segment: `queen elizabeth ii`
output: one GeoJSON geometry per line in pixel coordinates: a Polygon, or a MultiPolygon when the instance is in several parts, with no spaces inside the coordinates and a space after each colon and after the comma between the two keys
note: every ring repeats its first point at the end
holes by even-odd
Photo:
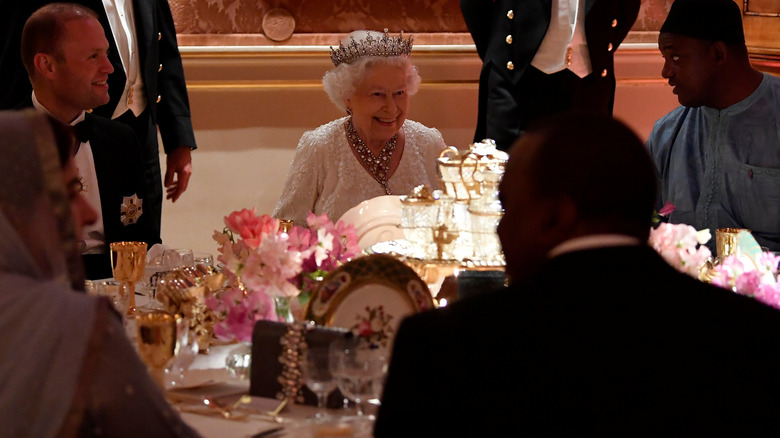
{"type": "Polygon", "coordinates": [[[333,103],[348,114],[302,135],[289,169],[284,188],[272,216],[292,220],[295,224],[304,225],[309,211],[319,214],[326,213],[333,222],[349,209],[365,200],[384,195],[402,195],[423,184],[433,189],[440,187],[435,159],[446,145],[439,131],[406,118],[409,106],[409,97],[417,92],[420,82],[419,74],[409,57],[412,47],[412,38],[392,37],[385,33],[373,31],[354,31],[341,41],[338,49],[331,48],[331,59],[336,66],[323,76],[324,89],[333,103]]]}

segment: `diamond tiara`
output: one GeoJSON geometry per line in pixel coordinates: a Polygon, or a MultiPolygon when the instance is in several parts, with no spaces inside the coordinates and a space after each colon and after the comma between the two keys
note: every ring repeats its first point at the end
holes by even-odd
{"type": "Polygon", "coordinates": [[[368,56],[382,56],[387,57],[405,55],[410,55],[412,49],[413,35],[404,41],[402,31],[398,37],[392,37],[388,35],[388,29],[385,28],[382,37],[376,38],[369,33],[364,39],[358,42],[352,37],[350,42],[345,46],[341,41],[338,49],[334,49],[332,45],[330,48],[330,54],[333,64],[337,66],[343,63],[350,64],[359,59],[368,56]]]}

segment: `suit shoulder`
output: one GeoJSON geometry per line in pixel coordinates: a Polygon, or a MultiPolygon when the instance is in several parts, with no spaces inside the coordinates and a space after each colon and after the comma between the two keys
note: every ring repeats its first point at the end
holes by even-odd
{"type": "Polygon", "coordinates": [[[90,114],[86,117],[89,117],[95,127],[99,128],[103,131],[109,131],[113,134],[127,135],[130,136],[135,137],[135,131],[129,126],[121,122],[104,117],[90,114]]]}
{"type": "Polygon", "coordinates": [[[455,330],[459,327],[466,327],[483,320],[486,316],[492,318],[502,318],[507,309],[517,309],[516,304],[521,295],[514,290],[507,288],[483,292],[457,301],[445,307],[419,313],[406,318],[416,324],[438,327],[442,330],[448,331],[455,330]]]}
{"type": "Polygon", "coordinates": [[[92,114],[88,114],[87,117],[91,120],[93,124],[101,129],[115,131],[123,134],[132,133],[135,135],[135,131],[129,126],[121,122],[116,121],[105,117],[92,114]]]}

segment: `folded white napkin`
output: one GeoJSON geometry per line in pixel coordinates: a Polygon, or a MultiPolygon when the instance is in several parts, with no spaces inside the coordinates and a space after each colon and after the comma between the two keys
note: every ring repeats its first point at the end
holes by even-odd
{"type": "Polygon", "coordinates": [[[171,248],[163,244],[155,244],[147,250],[147,256],[146,261],[147,265],[158,266],[162,266],[162,255],[164,251],[171,248]]]}

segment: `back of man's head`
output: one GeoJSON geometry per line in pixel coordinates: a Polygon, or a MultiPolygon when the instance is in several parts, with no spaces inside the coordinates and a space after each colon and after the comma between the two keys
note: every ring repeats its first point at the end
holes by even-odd
{"type": "Polygon", "coordinates": [[[90,9],[80,5],[69,3],[51,3],[40,8],[29,17],[24,26],[21,39],[21,53],[22,61],[28,74],[31,78],[35,77],[35,71],[34,58],[37,52],[49,54],[62,62],[63,56],[61,52],[61,43],[64,33],[64,24],[71,20],[89,17],[98,18],[97,14],[90,9]]]}
{"type": "MultiPolygon", "coordinates": [[[[530,229],[521,231],[524,242],[515,242],[520,245],[533,241],[541,253],[566,240],[591,234],[613,233],[624,234],[646,240],[649,233],[656,196],[656,180],[654,167],[641,140],[628,126],[609,116],[569,112],[543,119],[531,125],[513,147],[501,187],[501,195],[507,221],[525,222],[522,226],[530,229]],[[550,218],[536,222],[526,221],[527,215],[542,215],[549,214],[550,218]]],[[[501,244],[512,245],[508,240],[521,235],[507,229],[501,244]]],[[[505,229],[519,224],[502,224],[505,229]]]]}
{"type": "Polygon", "coordinates": [[[656,199],[655,173],[653,165],[643,143],[632,129],[623,123],[611,117],[598,115],[569,113],[552,118],[527,131],[542,136],[544,145],[537,150],[532,173],[541,193],[550,197],[567,196],[573,200],[581,219],[609,227],[615,231],[647,237],[656,199]]]}
{"type": "Polygon", "coordinates": [[[649,233],[656,196],[656,179],[653,165],[643,143],[628,126],[608,116],[577,113],[565,113],[541,120],[533,124],[513,146],[500,189],[500,194],[505,212],[498,229],[507,265],[507,273],[515,277],[526,277],[545,260],[549,251],[557,245],[569,239],[597,234],[624,234],[646,241],[649,233]]]}

